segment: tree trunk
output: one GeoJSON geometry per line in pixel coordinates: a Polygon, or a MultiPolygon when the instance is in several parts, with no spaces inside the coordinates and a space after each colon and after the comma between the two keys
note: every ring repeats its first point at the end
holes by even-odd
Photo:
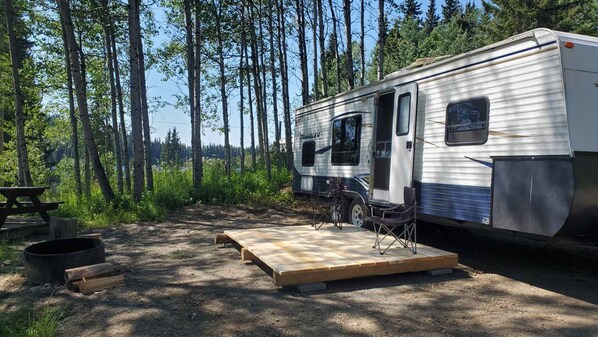
{"type": "Polygon", "coordinates": [[[277,7],[277,21],[279,29],[278,39],[279,61],[281,67],[282,87],[283,104],[284,114],[285,136],[286,162],[288,169],[291,169],[293,165],[292,144],[292,135],[290,113],[290,103],[288,83],[288,75],[286,35],[284,4],[283,0],[275,0],[277,7]]]}
{"type": "Polygon", "coordinates": [[[201,0],[195,0],[195,55],[196,59],[195,66],[195,80],[196,82],[194,86],[195,92],[195,105],[192,131],[193,133],[192,148],[194,149],[193,154],[193,172],[195,193],[199,193],[202,184],[203,176],[203,172],[201,132],[201,51],[202,42],[201,37],[201,0]]]}
{"type": "Polygon", "coordinates": [[[101,163],[96,144],[94,138],[90,119],[88,111],[85,82],[82,75],[81,67],[77,53],[78,48],[73,29],[69,6],[67,0],[59,0],[60,12],[61,18],[67,39],[70,54],[71,68],[75,86],[80,118],[82,124],[84,137],[88,155],[97,180],[103,195],[106,201],[112,200],[114,196],[113,191],[106,176],[104,168],[101,163]]]}
{"type": "Polygon", "coordinates": [[[365,45],[364,47],[365,39],[365,24],[364,20],[365,6],[365,1],[361,0],[360,15],[360,72],[360,86],[364,86],[365,82],[365,45]]]}
{"type": "Polygon", "coordinates": [[[196,180],[195,176],[196,172],[195,173],[196,162],[195,164],[196,157],[195,153],[196,149],[193,145],[195,136],[195,100],[195,80],[194,76],[195,66],[194,45],[193,38],[193,26],[191,8],[191,0],[184,0],[183,3],[184,8],[185,28],[186,54],[187,75],[188,93],[189,108],[191,124],[192,158],[192,164],[193,168],[192,172],[194,185],[196,180]]]}
{"type": "Polygon", "coordinates": [[[139,0],[129,0],[128,14],[129,34],[129,52],[130,72],[131,130],[133,141],[133,196],[135,201],[140,202],[144,186],[144,160],[143,145],[142,118],[140,90],[139,55],[139,44],[140,26],[137,20],[139,9],[139,0]]]}
{"type": "Polygon", "coordinates": [[[323,96],[326,97],[329,95],[328,88],[328,79],[326,58],[325,43],[324,21],[324,17],[322,0],[317,0],[318,12],[319,39],[320,55],[321,68],[322,78],[322,82],[323,96]]]}
{"type": "Polygon", "coordinates": [[[266,68],[264,59],[265,55],[265,46],[263,30],[263,23],[262,21],[263,15],[261,2],[258,6],[259,30],[259,69],[262,77],[261,84],[262,91],[261,98],[262,107],[261,112],[259,115],[259,119],[262,130],[262,143],[260,147],[266,168],[267,172],[271,169],[270,162],[269,141],[267,109],[267,99],[266,68]]]}
{"type": "Polygon", "coordinates": [[[152,192],[153,188],[152,155],[151,150],[151,135],[149,121],[149,115],[147,99],[147,90],[145,76],[145,64],[142,38],[140,24],[140,15],[139,11],[136,11],[136,22],[138,26],[137,33],[138,53],[139,61],[138,59],[139,70],[138,74],[139,78],[139,90],[140,94],[143,132],[143,138],[146,181],[146,189],[152,192]]]}
{"type": "Polygon", "coordinates": [[[212,2],[216,22],[217,48],[219,68],[219,75],[220,89],[222,104],[222,112],[224,128],[225,163],[225,170],[228,177],[231,175],[231,159],[229,133],[228,106],[228,99],[226,91],[226,84],[223,43],[222,22],[221,23],[222,13],[222,4],[220,3],[212,2]]]}
{"type": "Polygon", "coordinates": [[[337,21],[335,9],[334,9],[332,0],[329,0],[329,5],[331,13],[332,19],[333,29],[332,42],[335,61],[336,79],[336,92],[337,94],[341,92],[341,78],[340,63],[340,59],[338,51],[338,38],[337,21]]]}
{"type": "Polygon", "coordinates": [[[296,8],[297,20],[297,24],[299,52],[301,71],[302,93],[302,104],[305,105],[309,103],[309,84],[307,64],[306,45],[305,29],[304,6],[303,0],[295,0],[296,8]]]}
{"type": "Polygon", "coordinates": [[[65,67],[67,75],[67,86],[69,102],[69,118],[71,126],[71,147],[73,152],[74,172],[77,201],[81,201],[82,193],[80,161],[79,149],[78,126],[78,122],[75,114],[75,110],[73,86],[73,82],[70,63],[69,51],[64,27],[61,22],[64,54],[65,58],[65,67]]]}
{"type": "Polygon", "coordinates": [[[317,1],[312,0],[313,4],[312,25],[313,47],[313,67],[314,91],[314,95],[315,101],[319,101],[319,95],[318,74],[318,51],[317,53],[318,45],[317,33],[318,27],[318,12],[317,1]]]}
{"type": "Polygon", "coordinates": [[[118,52],[116,46],[116,41],[114,32],[114,28],[111,24],[110,26],[111,46],[112,50],[114,67],[115,79],[119,111],[121,143],[122,149],[122,159],[124,166],[125,191],[128,195],[131,191],[131,183],[130,162],[127,131],[126,130],[125,117],[122,88],[120,78],[120,69],[118,58],[118,52]]]}
{"type": "Polygon", "coordinates": [[[257,165],[256,155],[255,136],[255,126],[254,115],[252,94],[251,89],[252,89],[251,82],[251,75],[249,69],[249,54],[247,50],[247,46],[246,45],[245,54],[245,62],[247,66],[246,73],[248,88],[248,94],[250,121],[250,137],[252,164],[252,168],[255,172],[257,165]]]}
{"type": "Polygon", "coordinates": [[[270,63],[272,82],[272,96],[273,112],[275,131],[275,147],[274,152],[276,157],[276,161],[277,169],[280,170],[281,166],[280,145],[280,134],[278,118],[278,106],[277,85],[276,62],[274,48],[275,50],[274,42],[273,11],[273,7],[272,0],[268,0],[268,7],[270,10],[268,14],[269,41],[270,49],[270,63]]]}
{"type": "Polygon", "coordinates": [[[112,138],[116,158],[117,174],[117,185],[119,194],[123,194],[124,190],[122,165],[123,167],[120,139],[118,126],[117,107],[117,97],[114,72],[113,60],[114,56],[112,50],[111,34],[110,34],[112,22],[112,18],[111,18],[107,0],[102,0],[103,15],[104,23],[104,32],[106,44],[106,51],[108,68],[110,85],[111,105],[112,129],[112,138]]]}
{"type": "MultiPolygon", "coordinates": [[[[91,197],[91,163],[89,155],[86,149],[84,149],[84,182],[83,191],[86,199],[89,200],[91,197]]],[[[84,143],[84,148],[85,146],[85,141],[84,143]]]]}
{"type": "Polygon", "coordinates": [[[384,59],[385,45],[386,33],[385,31],[386,27],[384,13],[385,12],[384,7],[384,0],[379,0],[379,9],[378,28],[379,32],[378,43],[378,56],[377,79],[382,80],[384,76],[384,59]]]}
{"type": "Polygon", "coordinates": [[[351,20],[351,0],[343,0],[343,10],[345,26],[346,46],[346,64],[347,78],[349,85],[349,89],[353,89],[355,84],[354,81],[353,60],[352,55],[352,43],[351,20]]]}
{"type": "Polygon", "coordinates": [[[15,33],[13,20],[16,16],[13,7],[12,0],[4,0],[5,8],[7,31],[9,38],[9,47],[12,73],[15,111],[16,137],[16,144],[18,167],[18,186],[32,186],[32,182],[29,164],[28,153],[25,136],[25,117],[23,107],[23,97],[20,82],[18,53],[17,49],[19,47],[15,33]]]}
{"type": "MultiPolygon", "coordinates": [[[[259,72],[258,59],[257,53],[258,49],[257,42],[257,38],[255,33],[255,29],[250,29],[252,57],[254,88],[255,92],[258,121],[258,125],[261,125],[263,136],[264,138],[261,143],[265,148],[263,150],[265,163],[266,167],[267,179],[271,180],[270,162],[268,144],[266,136],[267,134],[267,123],[263,123],[266,119],[262,117],[265,115],[262,92],[262,85],[259,72]]],[[[253,13],[253,1],[249,0],[249,11],[251,27],[254,27],[255,20],[253,13]]]]}
{"type": "Polygon", "coordinates": [[[240,49],[239,72],[239,83],[240,105],[240,149],[241,147],[240,156],[240,173],[243,174],[245,169],[244,136],[244,73],[244,52],[246,45],[244,9],[243,5],[241,5],[241,11],[240,9],[241,19],[241,38],[240,49]]]}

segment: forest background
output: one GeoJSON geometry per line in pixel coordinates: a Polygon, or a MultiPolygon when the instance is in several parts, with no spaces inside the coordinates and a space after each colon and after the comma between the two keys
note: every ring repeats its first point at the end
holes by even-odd
{"type": "Polygon", "coordinates": [[[207,203],[291,202],[292,140],[295,108],[375,81],[421,58],[460,54],[537,27],[598,36],[598,0],[495,0],[461,3],[456,0],[418,2],[414,0],[239,0],[157,0],[153,1],[85,0],[2,0],[0,34],[0,186],[51,186],[45,198],[66,201],[54,215],[76,216],[88,227],[159,218],[172,209],[198,202],[207,203]]]}

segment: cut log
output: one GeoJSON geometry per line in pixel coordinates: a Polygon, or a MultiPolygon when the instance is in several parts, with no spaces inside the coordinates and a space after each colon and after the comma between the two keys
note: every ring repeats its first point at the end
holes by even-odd
{"type": "Polygon", "coordinates": [[[89,280],[85,279],[79,283],[79,288],[80,292],[84,294],[88,294],[105,289],[121,286],[125,284],[125,280],[123,275],[119,275],[115,276],[105,277],[100,278],[90,279],[89,280]]]}
{"type": "Polygon", "coordinates": [[[115,267],[110,263],[102,263],[98,264],[90,265],[69,269],[65,270],[64,275],[66,281],[73,281],[97,276],[111,273],[115,271],[115,267]]]}
{"type": "MultiPolygon", "coordinates": [[[[74,292],[80,292],[80,285],[83,281],[84,283],[83,279],[79,279],[80,280],[75,280],[67,282],[66,284],[68,289],[74,292]]],[[[96,279],[108,277],[120,275],[122,273],[118,270],[115,270],[115,271],[111,273],[93,277],[85,278],[84,279],[86,281],[88,281],[96,279]]]]}
{"type": "Polygon", "coordinates": [[[50,223],[50,240],[58,239],[73,238],[77,237],[77,228],[78,222],[76,218],[70,218],[52,217],[50,223]]]}

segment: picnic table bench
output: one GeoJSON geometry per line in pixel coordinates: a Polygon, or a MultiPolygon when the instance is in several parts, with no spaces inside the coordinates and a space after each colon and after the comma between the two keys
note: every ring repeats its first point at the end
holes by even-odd
{"type": "Polygon", "coordinates": [[[34,213],[38,213],[45,223],[50,223],[50,218],[47,212],[53,210],[57,209],[59,205],[63,203],[62,201],[45,202],[41,202],[39,196],[50,187],[0,187],[0,194],[6,198],[6,202],[0,202],[0,228],[3,226],[8,216],[13,215],[34,213]],[[24,201],[18,199],[25,199],[24,201]]]}

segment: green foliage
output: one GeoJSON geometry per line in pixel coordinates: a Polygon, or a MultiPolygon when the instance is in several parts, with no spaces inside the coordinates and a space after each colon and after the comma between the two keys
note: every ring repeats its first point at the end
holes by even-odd
{"type": "Polygon", "coordinates": [[[64,307],[45,305],[38,309],[21,309],[13,312],[5,313],[0,316],[0,337],[51,337],[56,336],[59,322],[65,315],[64,307]]]}
{"type": "Polygon", "coordinates": [[[0,263],[1,263],[6,260],[10,260],[13,261],[18,257],[19,253],[17,249],[7,241],[0,241],[0,263]]]}
{"type": "Polygon", "coordinates": [[[179,135],[175,126],[172,130],[168,130],[166,138],[162,147],[160,157],[161,161],[161,165],[165,167],[178,167],[182,164],[181,153],[181,145],[179,135]]]}
{"type": "Polygon", "coordinates": [[[57,193],[50,198],[66,201],[51,215],[60,216],[77,217],[84,227],[99,228],[122,223],[130,223],[138,221],[149,221],[162,219],[168,212],[200,201],[204,203],[230,204],[245,203],[290,203],[294,198],[289,188],[291,179],[291,173],[285,169],[272,171],[272,180],[268,181],[265,170],[247,171],[243,174],[236,172],[232,173],[230,180],[226,177],[223,160],[217,159],[210,159],[204,160],[204,178],[202,187],[199,193],[194,192],[192,180],[192,171],[188,166],[159,168],[154,171],[154,191],[145,193],[139,203],[135,203],[129,195],[117,195],[110,204],[106,204],[97,185],[93,185],[91,197],[78,201],[73,188],[74,181],[68,167],[72,161],[63,159],[56,170],[61,180],[57,193]]]}

